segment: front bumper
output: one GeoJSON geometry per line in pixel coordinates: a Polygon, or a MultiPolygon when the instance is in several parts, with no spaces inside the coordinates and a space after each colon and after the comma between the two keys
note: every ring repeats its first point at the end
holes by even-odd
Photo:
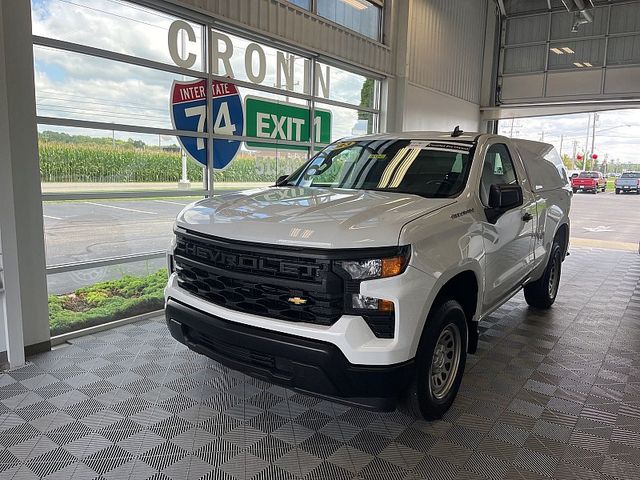
{"type": "Polygon", "coordinates": [[[264,329],[226,320],[211,314],[205,313],[169,297],[166,304],[166,319],[171,335],[177,340],[197,352],[205,355],[233,369],[275,384],[318,396],[370,409],[387,411],[395,408],[397,397],[406,389],[413,375],[414,360],[390,365],[357,365],[350,363],[338,348],[330,343],[264,329]]]}
{"type": "Polygon", "coordinates": [[[403,274],[395,277],[366,281],[361,284],[361,291],[363,295],[394,301],[396,316],[394,338],[377,338],[361,316],[345,314],[331,326],[318,325],[302,322],[294,322],[241,312],[218,305],[194,295],[179,286],[176,273],[170,275],[165,292],[165,299],[172,299],[209,315],[229,321],[262,329],[314,340],[335,345],[350,363],[361,365],[390,365],[404,362],[416,357],[417,345],[427,313],[424,292],[430,291],[433,285],[432,279],[416,268],[409,266],[403,274]]]}

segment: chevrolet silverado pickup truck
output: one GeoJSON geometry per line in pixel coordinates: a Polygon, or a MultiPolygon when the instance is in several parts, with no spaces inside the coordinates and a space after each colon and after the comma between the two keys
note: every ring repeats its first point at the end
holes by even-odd
{"type": "Polygon", "coordinates": [[[606,187],[606,180],[601,172],[593,171],[582,171],[578,176],[571,179],[571,185],[574,194],[579,191],[589,191],[596,194],[600,191],[605,193],[606,187]]]}
{"type": "Polygon", "coordinates": [[[615,180],[615,193],[618,194],[622,193],[633,192],[640,195],[640,172],[624,172],[620,177],[615,180]]]}
{"type": "Polygon", "coordinates": [[[230,368],[272,383],[325,398],[377,410],[391,410],[398,406],[410,414],[429,419],[441,417],[456,397],[468,353],[476,352],[479,323],[522,289],[530,306],[545,310],[555,302],[569,237],[569,212],[572,193],[561,159],[551,145],[488,134],[468,134],[456,129],[453,133],[423,132],[362,136],[332,143],[291,175],[278,179],[275,186],[216,196],[190,204],[177,216],[174,241],[168,256],[170,275],[166,289],[166,319],[171,335],[180,342],[230,368]]]}

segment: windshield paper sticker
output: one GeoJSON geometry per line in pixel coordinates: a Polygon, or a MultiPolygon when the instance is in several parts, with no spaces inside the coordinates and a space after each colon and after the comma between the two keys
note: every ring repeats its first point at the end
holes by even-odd
{"type": "Polygon", "coordinates": [[[439,151],[444,151],[460,153],[469,153],[470,149],[472,148],[472,144],[468,143],[448,142],[422,141],[411,141],[407,148],[412,149],[430,150],[439,151]]]}

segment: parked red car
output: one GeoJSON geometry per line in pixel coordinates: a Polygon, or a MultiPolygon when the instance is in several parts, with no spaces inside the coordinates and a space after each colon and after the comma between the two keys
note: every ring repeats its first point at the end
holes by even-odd
{"type": "Polygon", "coordinates": [[[571,184],[574,194],[578,191],[590,191],[595,194],[599,191],[604,192],[606,188],[606,180],[602,174],[602,173],[595,171],[583,171],[578,176],[571,179],[571,184]]]}

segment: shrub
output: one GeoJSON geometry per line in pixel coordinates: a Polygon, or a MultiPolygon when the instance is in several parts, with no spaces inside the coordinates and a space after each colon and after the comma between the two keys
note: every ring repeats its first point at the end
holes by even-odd
{"type": "Polygon", "coordinates": [[[80,288],[68,295],[49,295],[49,322],[52,335],[56,335],[152,311],[161,309],[164,303],[163,292],[167,279],[167,269],[161,269],[145,277],[126,275],[119,279],[97,283],[91,286],[80,288]]]}

